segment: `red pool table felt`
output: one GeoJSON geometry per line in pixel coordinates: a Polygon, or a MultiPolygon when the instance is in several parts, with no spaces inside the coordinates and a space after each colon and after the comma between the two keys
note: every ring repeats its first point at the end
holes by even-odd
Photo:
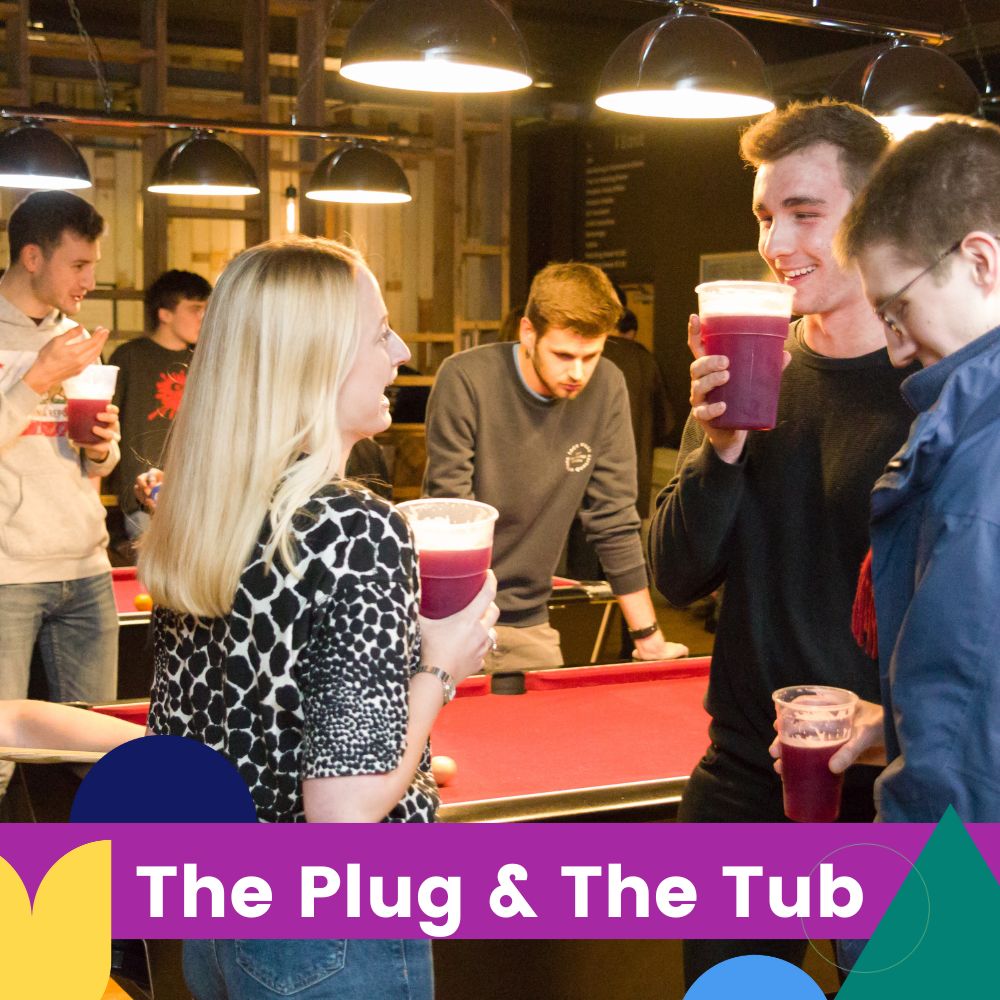
{"type": "Polygon", "coordinates": [[[631,785],[670,778],[686,779],[708,746],[707,717],[702,705],[707,683],[710,657],[683,660],[541,671],[527,674],[525,695],[495,695],[486,693],[485,685],[456,700],[439,718],[432,735],[432,752],[454,757],[458,770],[453,782],[440,790],[444,807],[478,801],[551,794],[560,791],[631,785]]]}

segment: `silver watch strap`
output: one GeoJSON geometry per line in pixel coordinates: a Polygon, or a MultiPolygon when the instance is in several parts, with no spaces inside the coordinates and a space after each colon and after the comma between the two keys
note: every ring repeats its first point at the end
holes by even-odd
{"type": "Polygon", "coordinates": [[[427,665],[422,665],[417,672],[420,673],[428,673],[436,677],[441,683],[443,690],[443,704],[447,704],[455,697],[456,689],[455,681],[449,673],[443,669],[435,666],[427,665]]]}

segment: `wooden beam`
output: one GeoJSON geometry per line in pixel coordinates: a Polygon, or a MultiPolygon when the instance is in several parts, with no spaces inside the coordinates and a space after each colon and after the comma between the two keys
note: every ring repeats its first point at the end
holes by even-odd
{"type": "MultiPolygon", "coordinates": [[[[82,41],[69,39],[64,40],[52,37],[41,39],[28,39],[28,54],[33,57],[73,60],[89,63],[87,51],[82,41]]],[[[138,65],[155,58],[155,52],[151,49],[136,46],[133,42],[102,38],[100,42],[100,51],[103,62],[131,65],[138,65]]]]}
{"type": "MultiPolygon", "coordinates": [[[[143,271],[142,278],[143,286],[148,288],[168,267],[167,239],[167,201],[164,196],[150,193],[145,190],[158,160],[167,147],[167,135],[159,130],[142,138],[143,271]]],[[[143,63],[140,69],[140,106],[144,114],[158,115],[164,112],[167,90],[167,0],[142,0],[140,11],[140,45],[154,53],[153,59],[143,63]]]]}
{"type": "Polygon", "coordinates": [[[18,2],[4,4],[5,26],[5,41],[7,64],[7,87],[4,100],[10,103],[26,105],[30,103],[30,64],[28,49],[27,27],[29,19],[29,0],[18,0],[18,2]]]}
{"type": "MultiPolygon", "coordinates": [[[[243,99],[247,104],[256,105],[258,120],[267,121],[269,92],[268,56],[270,45],[270,20],[268,0],[244,0],[243,35],[244,64],[243,69],[243,99]]],[[[270,231],[269,216],[269,169],[270,143],[268,137],[246,136],[243,141],[243,151],[256,173],[260,193],[254,200],[257,216],[245,216],[245,242],[248,247],[267,240],[270,231]]]]}
{"type": "MultiPolygon", "coordinates": [[[[298,69],[297,80],[298,89],[295,109],[300,121],[323,121],[325,117],[325,63],[327,32],[327,4],[313,0],[298,15],[296,30],[296,45],[298,69]]],[[[299,229],[305,235],[325,235],[326,213],[321,205],[304,195],[316,164],[325,154],[324,144],[317,139],[300,139],[299,144],[299,158],[302,163],[298,177],[299,229]]]]}
{"type": "Polygon", "coordinates": [[[255,202],[254,207],[241,209],[231,208],[184,206],[167,205],[166,213],[169,218],[179,218],[206,219],[255,222],[259,223],[262,219],[262,210],[258,202],[260,196],[252,196],[255,202]]]}

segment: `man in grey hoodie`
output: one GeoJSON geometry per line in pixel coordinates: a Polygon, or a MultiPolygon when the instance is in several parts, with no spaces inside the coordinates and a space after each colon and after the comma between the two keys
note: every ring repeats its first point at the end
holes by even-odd
{"type": "MultiPolygon", "coordinates": [[[[39,643],[52,700],[102,700],[115,696],[118,630],[98,478],[109,473],[119,460],[117,408],[109,407],[93,430],[101,443],[80,448],[69,441],[61,382],[99,359],[109,331],[98,328],[91,337],[72,319],[94,284],[104,220],[86,201],[67,192],[49,191],[30,194],[15,209],[8,222],[11,264],[0,282],[0,699],[26,696],[33,645],[39,643]]],[[[6,786],[11,768],[0,766],[0,793],[6,786]]]]}

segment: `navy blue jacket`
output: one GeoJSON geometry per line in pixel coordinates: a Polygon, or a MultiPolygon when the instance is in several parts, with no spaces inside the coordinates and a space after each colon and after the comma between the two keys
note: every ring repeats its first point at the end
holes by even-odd
{"type": "Polygon", "coordinates": [[[965,822],[1000,822],[1000,331],[999,327],[903,382],[902,392],[918,415],[907,442],[874,486],[872,506],[873,572],[889,765],[875,789],[881,820],[937,822],[950,803],[965,822]]]}

